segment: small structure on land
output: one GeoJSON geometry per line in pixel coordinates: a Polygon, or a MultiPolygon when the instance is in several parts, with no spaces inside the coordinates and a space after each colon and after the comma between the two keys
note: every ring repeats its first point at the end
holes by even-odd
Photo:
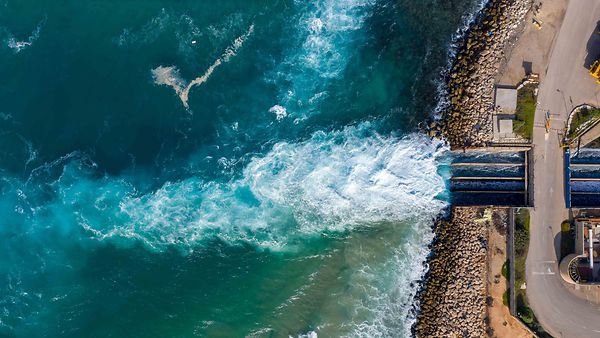
{"type": "Polygon", "coordinates": [[[510,115],[514,115],[516,111],[517,103],[517,89],[515,88],[503,86],[497,86],[495,94],[495,106],[501,109],[502,114],[510,115]]]}
{"type": "Polygon", "coordinates": [[[517,89],[513,87],[503,86],[497,86],[495,90],[495,99],[494,107],[495,112],[493,119],[493,133],[495,141],[500,141],[504,139],[512,139],[516,137],[513,131],[513,119],[514,121],[517,105],[517,89]]]}
{"type": "Polygon", "coordinates": [[[584,284],[598,284],[600,281],[600,218],[579,218],[575,220],[575,242],[574,244],[575,252],[565,257],[560,264],[560,269],[562,277],[569,283],[584,284]]]}

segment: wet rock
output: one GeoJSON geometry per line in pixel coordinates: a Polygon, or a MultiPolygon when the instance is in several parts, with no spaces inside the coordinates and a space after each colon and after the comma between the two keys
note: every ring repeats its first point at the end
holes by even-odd
{"type": "Polygon", "coordinates": [[[484,337],[487,327],[484,321],[486,314],[486,297],[487,293],[485,280],[487,279],[487,247],[482,247],[481,243],[487,238],[487,226],[473,221],[478,218],[478,210],[473,208],[454,208],[452,220],[441,220],[435,226],[436,240],[433,246],[433,256],[429,261],[429,273],[423,289],[419,296],[420,302],[420,309],[415,330],[417,337],[484,337]]]}
{"type": "Polygon", "coordinates": [[[445,126],[441,128],[441,136],[449,143],[452,148],[461,148],[474,145],[484,146],[492,140],[492,107],[495,78],[500,68],[507,47],[515,37],[524,21],[526,15],[531,6],[531,0],[491,0],[481,14],[479,18],[470,28],[469,32],[463,41],[462,47],[459,51],[447,79],[447,86],[449,95],[448,106],[444,111],[442,122],[445,126]],[[477,124],[482,128],[473,128],[477,124]]]}

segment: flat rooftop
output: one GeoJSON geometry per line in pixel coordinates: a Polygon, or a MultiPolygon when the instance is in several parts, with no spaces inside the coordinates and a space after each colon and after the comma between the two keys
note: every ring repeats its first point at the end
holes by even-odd
{"type": "Polygon", "coordinates": [[[495,98],[495,106],[500,107],[504,113],[513,113],[516,111],[517,101],[517,88],[496,87],[495,98]]]}

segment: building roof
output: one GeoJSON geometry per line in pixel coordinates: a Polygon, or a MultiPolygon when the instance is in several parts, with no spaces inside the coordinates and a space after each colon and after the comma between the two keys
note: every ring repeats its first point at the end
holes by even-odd
{"type": "Polygon", "coordinates": [[[496,87],[495,100],[495,105],[501,108],[507,112],[509,111],[513,112],[516,110],[517,102],[517,90],[514,88],[510,88],[496,87]]]}

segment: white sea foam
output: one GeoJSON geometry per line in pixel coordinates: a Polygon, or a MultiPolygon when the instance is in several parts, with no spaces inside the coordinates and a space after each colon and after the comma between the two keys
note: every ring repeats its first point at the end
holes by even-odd
{"type": "Polygon", "coordinates": [[[251,25],[245,33],[239,37],[235,39],[231,45],[227,47],[223,54],[217,59],[213,63],[202,75],[192,80],[186,85],[184,80],[181,78],[179,70],[176,66],[159,66],[151,70],[154,81],[157,85],[164,85],[172,87],[180,98],[183,104],[187,108],[189,108],[188,101],[190,90],[194,87],[202,84],[207,81],[217,67],[224,63],[229,62],[232,57],[236,55],[238,50],[242,47],[244,43],[254,30],[254,25],[251,25]]]}
{"type": "Polygon", "coordinates": [[[36,27],[30,35],[26,40],[20,40],[11,33],[9,31],[5,30],[7,36],[8,36],[5,40],[6,46],[12,49],[16,54],[27,48],[31,46],[39,37],[42,28],[46,22],[46,17],[40,21],[36,27]]]}
{"type": "Polygon", "coordinates": [[[337,77],[344,68],[347,61],[346,50],[353,40],[349,33],[361,29],[362,25],[368,14],[368,8],[373,4],[373,0],[358,0],[344,1],[322,0],[307,4],[303,1],[297,1],[297,5],[311,8],[301,20],[304,32],[299,35],[304,36],[300,54],[295,56],[308,68],[314,70],[322,77],[327,78],[337,77]]]}
{"type": "Polygon", "coordinates": [[[411,229],[401,243],[383,263],[372,266],[365,265],[356,272],[352,285],[366,286],[356,292],[360,295],[352,306],[368,313],[367,319],[353,320],[353,328],[347,337],[411,337],[411,326],[417,321],[413,312],[414,297],[417,291],[419,281],[423,278],[425,271],[425,260],[429,252],[428,245],[433,239],[433,233],[431,229],[431,222],[439,213],[441,209],[433,208],[411,220],[412,224],[411,229]]]}
{"type": "Polygon", "coordinates": [[[398,221],[438,211],[446,205],[436,197],[444,191],[444,180],[437,172],[437,157],[444,149],[439,143],[417,134],[402,138],[378,136],[368,124],[327,133],[318,131],[309,140],[298,143],[277,143],[267,155],[254,158],[246,167],[240,179],[222,183],[194,178],[167,183],[155,191],[139,195],[124,179],[88,180],[70,177],[70,171],[62,174],[58,185],[62,199],[59,205],[72,207],[78,223],[97,239],[128,239],[139,240],[158,250],[174,245],[190,249],[214,237],[231,244],[245,242],[277,250],[284,250],[300,244],[302,238],[333,232],[347,231],[357,226],[383,221],[398,221]]]}
{"type": "Polygon", "coordinates": [[[274,113],[276,115],[276,119],[279,121],[283,119],[287,116],[287,112],[286,108],[279,105],[272,106],[269,110],[270,113],[274,113]]]}
{"type": "Polygon", "coordinates": [[[312,106],[318,103],[319,94],[325,91],[325,87],[331,79],[338,78],[345,69],[354,45],[358,43],[359,31],[363,28],[363,24],[369,15],[375,0],[354,0],[342,1],[328,0],[306,1],[296,0],[295,4],[298,8],[299,15],[295,17],[289,33],[292,42],[281,65],[268,80],[282,83],[279,106],[285,106],[289,114],[300,121],[305,117],[310,114],[312,106]]]}

